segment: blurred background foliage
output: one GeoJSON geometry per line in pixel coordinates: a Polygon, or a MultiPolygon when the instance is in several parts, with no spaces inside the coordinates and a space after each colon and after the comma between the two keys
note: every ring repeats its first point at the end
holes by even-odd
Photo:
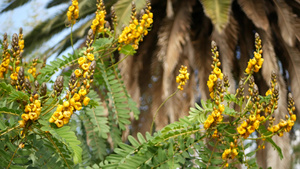
{"type": "MultiPolygon", "coordinates": [[[[123,135],[125,139],[130,132],[134,135],[138,132],[144,133],[149,130],[153,113],[164,99],[176,89],[175,78],[180,65],[187,65],[191,75],[191,79],[186,89],[171,99],[160,111],[156,120],[156,129],[159,130],[167,124],[175,121],[179,118],[187,115],[189,107],[201,99],[208,99],[208,90],[206,86],[206,82],[210,73],[211,56],[210,51],[210,44],[212,40],[216,41],[219,47],[223,73],[228,75],[231,84],[230,91],[234,91],[247,65],[247,61],[251,58],[254,48],[254,33],[258,32],[262,38],[263,48],[263,55],[265,62],[261,72],[255,75],[255,79],[260,88],[260,92],[264,93],[268,89],[272,69],[278,74],[278,81],[280,93],[279,107],[275,115],[276,120],[282,118],[285,114],[287,102],[287,94],[290,90],[294,96],[298,117],[300,105],[300,0],[294,0],[203,0],[151,0],[154,16],[154,22],[152,30],[140,45],[139,49],[133,57],[129,57],[119,65],[124,82],[133,99],[139,104],[141,113],[138,121],[133,120],[133,123],[123,135]]],[[[46,11],[56,9],[54,17],[44,19],[30,31],[25,34],[25,57],[32,58],[37,57],[45,59],[51,57],[57,57],[71,46],[69,35],[62,36],[61,32],[68,29],[66,25],[66,12],[71,0],[49,0],[46,6],[41,8],[46,11]],[[54,44],[49,45],[42,50],[38,48],[54,36],[59,40],[54,44]],[[40,54],[34,52],[41,50],[40,54]]],[[[256,153],[259,165],[265,168],[269,166],[276,168],[285,168],[299,155],[299,143],[293,142],[297,147],[292,150],[298,153],[291,153],[291,140],[295,130],[300,128],[298,124],[289,135],[284,135],[284,139],[273,138],[276,143],[282,148],[284,155],[284,161],[281,161],[271,146],[267,145],[265,150],[256,153]]],[[[79,21],[75,27],[73,34],[74,43],[79,47],[83,46],[83,38],[91,24],[96,8],[96,0],[79,0],[79,6],[80,12],[79,21]]],[[[117,31],[121,30],[123,25],[129,22],[131,6],[131,1],[135,1],[138,12],[145,4],[145,0],[105,0],[105,4],[109,15],[111,6],[115,8],[118,18],[118,26],[117,31]]],[[[2,3],[0,16],[12,10],[18,12],[19,8],[32,1],[30,0],[8,0],[2,3]]],[[[125,56],[120,55],[115,58],[120,59],[125,56]]],[[[1,29],[1,35],[6,30],[1,29]]]]}

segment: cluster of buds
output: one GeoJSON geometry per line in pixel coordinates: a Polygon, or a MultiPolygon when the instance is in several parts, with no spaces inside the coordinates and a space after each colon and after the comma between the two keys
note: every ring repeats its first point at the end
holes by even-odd
{"type": "Polygon", "coordinates": [[[261,55],[263,51],[262,50],[261,40],[259,35],[257,32],[255,35],[255,45],[256,51],[254,53],[254,58],[249,60],[248,65],[245,71],[248,74],[252,74],[253,70],[255,72],[258,72],[262,65],[264,61],[264,60],[261,55]]]}
{"type": "MultiPolygon", "coordinates": [[[[122,32],[119,36],[118,41],[121,45],[122,46],[122,44],[132,44],[132,45],[134,49],[138,49],[139,41],[142,41],[144,36],[145,36],[148,34],[148,30],[153,22],[153,13],[149,11],[151,10],[150,2],[148,0],[147,4],[146,9],[141,11],[141,16],[140,20],[137,19],[136,14],[136,10],[134,2],[132,4],[132,9],[131,20],[129,26],[125,27],[122,32]]],[[[119,47],[119,51],[121,48],[121,47],[119,47]]]]}
{"type": "Polygon", "coordinates": [[[277,125],[269,126],[268,129],[270,131],[273,133],[275,133],[279,136],[282,137],[284,133],[285,132],[289,132],[292,128],[293,127],[296,120],[296,115],[292,112],[295,111],[294,101],[292,97],[291,93],[289,93],[288,98],[288,110],[289,116],[287,115],[284,117],[286,118],[285,120],[281,119],[279,123],[277,125]]]}
{"type": "Polygon", "coordinates": [[[30,97],[30,103],[26,105],[24,111],[26,112],[21,115],[21,116],[23,120],[21,120],[19,121],[20,127],[24,128],[27,125],[25,124],[31,121],[32,122],[38,119],[40,115],[42,107],[41,106],[41,101],[39,99],[39,95],[37,93],[30,97]]]}
{"type": "Polygon", "coordinates": [[[179,83],[178,88],[178,89],[183,90],[183,86],[187,83],[187,81],[189,78],[189,73],[187,71],[187,66],[184,66],[182,65],[179,71],[180,73],[176,78],[176,83],[179,83]]]}
{"type": "MultiPolygon", "coordinates": [[[[273,112],[273,111],[277,109],[278,105],[279,95],[279,90],[277,85],[276,74],[275,72],[272,72],[271,79],[271,87],[266,93],[266,95],[271,95],[271,99],[269,103],[264,109],[264,111],[267,117],[268,116],[273,112]]],[[[272,121],[276,120],[274,119],[274,118],[270,120],[272,121]]],[[[272,122],[269,124],[272,125],[272,122]]]]}
{"type": "Polygon", "coordinates": [[[8,47],[7,35],[5,32],[3,39],[3,50],[2,54],[3,58],[2,62],[0,66],[0,78],[4,78],[4,75],[7,71],[9,66],[10,60],[10,55],[8,47]]]}
{"type": "Polygon", "coordinates": [[[33,59],[32,62],[32,64],[28,70],[28,74],[29,73],[35,78],[36,78],[38,74],[36,72],[36,67],[38,60],[39,59],[33,59]]]}
{"type": "MultiPolygon", "coordinates": [[[[224,150],[223,154],[222,155],[222,159],[226,161],[229,159],[233,159],[238,155],[238,151],[236,141],[235,139],[235,145],[232,141],[230,144],[230,148],[224,150]]],[[[227,161],[225,166],[228,167],[228,164],[227,161]]]]}
{"type": "Polygon", "coordinates": [[[17,78],[17,82],[16,89],[19,91],[25,91],[25,79],[24,68],[22,67],[18,67],[17,70],[18,73],[17,78]]]}
{"type": "Polygon", "coordinates": [[[58,76],[55,82],[53,87],[54,89],[54,94],[51,96],[53,97],[57,96],[58,97],[61,93],[63,89],[63,84],[64,80],[63,76],[58,76]]]}
{"type": "Polygon", "coordinates": [[[85,52],[84,51],[84,56],[79,58],[78,62],[79,66],[79,69],[77,69],[73,72],[69,81],[69,90],[65,96],[65,100],[62,105],[58,105],[56,110],[53,114],[49,120],[50,123],[55,123],[57,127],[61,127],[69,122],[72,114],[77,110],[81,110],[83,105],[87,106],[90,100],[90,98],[86,96],[89,92],[90,85],[93,81],[93,74],[96,66],[96,62],[94,59],[92,43],[93,43],[93,31],[91,28],[88,33],[88,37],[86,42],[87,48],[85,52]]]}
{"type": "Polygon", "coordinates": [[[209,80],[207,81],[207,85],[209,89],[210,95],[211,98],[214,99],[214,94],[215,96],[214,89],[216,88],[216,84],[217,80],[218,79],[222,80],[223,78],[223,73],[222,73],[220,68],[219,67],[221,66],[221,62],[219,60],[219,52],[217,50],[217,46],[215,42],[213,40],[211,44],[212,48],[212,54],[213,62],[211,66],[213,70],[209,76],[209,80]]]}
{"type": "Polygon", "coordinates": [[[104,26],[106,22],[105,19],[106,12],[105,7],[103,1],[104,0],[100,0],[100,1],[97,5],[96,17],[95,18],[92,22],[91,29],[93,30],[93,34],[96,35],[96,33],[102,32],[104,30],[104,26]]]}
{"type": "Polygon", "coordinates": [[[76,23],[76,19],[80,16],[79,15],[78,0],[72,0],[72,4],[73,5],[69,6],[67,14],[68,21],[73,25],[76,23]]]}
{"type": "Polygon", "coordinates": [[[217,123],[223,121],[223,116],[222,114],[225,109],[224,105],[223,104],[219,104],[218,109],[214,107],[214,110],[213,111],[208,117],[204,123],[204,128],[207,129],[211,128],[212,127],[216,126],[217,123]]]}
{"type": "Polygon", "coordinates": [[[17,66],[20,64],[22,56],[24,45],[23,35],[22,31],[23,32],[22,28],[20,28],[19,37],[16,33],[14,34],[13,35],[11,45],[12,48],[11,53],[12,51],[12,56],[11,60],[13,63],[14,67],[11,67],[9,68],[12,72],[10,76],[11,78],[11,85],[15,86],[18,78],[19,67],[17,66]]]}

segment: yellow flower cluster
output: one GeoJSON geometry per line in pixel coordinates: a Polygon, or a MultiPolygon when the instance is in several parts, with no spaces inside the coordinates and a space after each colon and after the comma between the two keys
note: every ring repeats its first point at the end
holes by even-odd
{"type": "Polygon", "coordinates": [[[237,126],[237,130],[240,135],[245,138],[245,139],[249,137],[249,135],[255,131],[255,130],[259,128],[260,123],[265,120],[265,117],[258,114],[257,115],[251,114],[247,120],[242,123],[238,128],[237,126]]]}
{"type": "Polygon", "coordinates": [[[204,123],[204,128],[207,129],[214,126],[219,122],[223,121],[223,116],[222,114],[225,109],[224,105],[223,104],[219,104],[218,109],[215,109],[208,117],[204,123]]]}
{"type": "Polygon", "coordinates": [[[254,58],[250,59],[248,63],[248,65],[245,71],[247,74],[251,74],[253,72],[251,71],[258,72],[262,65],[264,61],[264,60],[261,55],[263,51],[262,52],[261,40],[258,34],[256,32],[255,37],[255,43],[256,51],[254,51],[254,58]]]}
{"type": "Polygon", "coordinates": [[[33,59],[32,64],[28,70],[28,73],[32,74],[33,77],[36,78],[38,74],[36,72],[36,67],[38,60],[39,59],[33,59]]]}
{"type": "MultiPolygon", "coordinates": [[[[20,127],[24,128],[26,124],[26,122],[30,120],[33,121],[37,120],[41,112],[42,107],[41,106],[41,101],[36,99],[37,100],[35,100],[31,103],[25,106],[25,114],[24,112],[21,116],[23,120],[18,121],[20,126],[20,127]]],[[[38,97],[37,93],[34,98],[38,98],[38,97]]]]}
{"type": "Polygon", "coordinates": [[[100,0],[100,2],[97,6],[98,10],[96,12],[96,16],[94,20],[92,22],[91,28],[93,31],[93,32],[95,36],[97,31],[98,33],[103,31],[104,29],[105,22],[105,18],[106,12],[105,7],[102,0],[100,0]]]}
{"type": "Polygon", "coordinates": [[[234,159],[238,154],[238,152],[236,146],[233,142],[230,143],[230,147],[229,149],[225,149],[222,155],[222,159],[225,160],[230,159],[234,159]]]}
{"type": "Polygon", "coordinates": [[[284,132],[289,132],[292,128],[294,125],[295,120],[296,122],[296,115],[294,114],[289,118],[291,119],[285,120],[281,119],[279,123],[280,124],[275,125],[271,127],[267,127],[269,128],[267,129],[273,133],[277,133],[280,137],[282,137],[284,132]]]}
{"type": "Polygon", "coordinates": [[[4,78],[4,74],[7,72],[10,61],[10,54],[7,48],[8,48],[7,36],[6,32],[4,35],[3,42],[3,50],[2,54],[3,58],[2,62],[0,66],[0,78],[4,78]]]}
{"type": "Polygon", "coordinates": [[[189,73],[187,71],[187,66],[184,66],[182,65],[179,71],[180,73],[176,78],[176,83],[179,83],[178,88],[178,89],[183,90],[183,86],[187,83],[187,81],[189,78],[189,73]]]}
{"type": "Polygon", "coordinates": [[[79,15],[78,0],[72,0],[72,4],[73,5],[69,6],[67,14],[68,21],[73,25],[76,23],[76,19],[80,16],[79,15]]]}
{"type": "Polygon", "coordinates": [[[53,114],[51,118],[49,120],[50,123],[55,123],[57,127],[62,127],[63,125],[68,123],[72,114],[73,114],[74,110],[81,110],[82,108],[82,101],[83,99],[83,104],[86,105],[88,104],[89,98],[85,96],[87,93],[85,89],[81,89],[79,92],[79,94],[77,93],[75,93],[73,97],[69,100],[63,102],[63,105],[58,105],[56,110],[53,114]]]}
{"type": "MultiPolygon", "coordinates": [[[[144,36],[145,36],[148,34],[148,30],[153,22],[153,13],[149,11],[151,10],[150,2],[148,2],[147,5],[146,13],[142,15],[142,16],[139,22],[137,18],[136,17],[135,7],[133,4],[133,7],[131,19],[132,19],[129,25],[130,26],[125,27],[122,32],[119,36],[118,41],[121,44],[132,44],[132,45],[134,49],[138,49],[139,40],[140,41],[142,41],[144,36]]],[[[120,46],[119,51],[121,48],[120,46]]]]}
{"type": "Polygon", "coordinates": [[[289,132],[292,128],[293,127],[296,120],[296,115],[292,112],[295,111],[294,101],[290,93],[289,92],[288,99],[288,112],[290,116],[287,115],[285,116],[286,120],[281,119],[280,122],[276,125],[268,127],[268,130],[272,132],[273,133],[277,133],[280,137],[284,135],[282,134],[285,132],[289,132]]]}
{"type": "Polygon", "coordinates": [[[79,69],[76,69],[71,77],[69,85],[69,90],[65,98],[67,99],[63,102],[63,105],[58,105],[56,110],[53,114],[51,118],[49,120],[50,123],[55,123],[57,127],[62,127],[63,125],[68,123],[72,114],[77,110],[81,110],[83,105],[87,106],[90,100],[90,98],[86,96],[89,93],[90,83],[93,82],[92,76],[96,65],[96,63],[94,60],[94,55],[92,54],[93,48],[91,45],[93,41],[92,35],[93,36],[92,30],[90,30],[88,34],[88,39],[86,43],[88,47],[84,53],[84,56],[79,58],[78,62],[79,66],[79,69]],[[78,87],[80,87],[79,91],[78,87]]]}
{"type": "Polygon", "coordinates": [[[218,58],[219,56],[219,52],[217,50],[216,42],[212,41],[212,49],[213,57],[212,55],[213,61],[213,62],[211,66],[213,69],[212,73],[209,76],[209,80],[207,81],[207,85],[209,89],[210,95],[210,96],[213,100],[214,96],[214,87],[215,89],[217,79],[223,80],[223,76],[224,76],[220,68],[219,68],[221,64],[218,58]]]}

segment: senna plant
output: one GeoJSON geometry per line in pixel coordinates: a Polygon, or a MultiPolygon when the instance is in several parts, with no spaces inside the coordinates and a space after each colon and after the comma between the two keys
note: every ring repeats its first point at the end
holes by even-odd
{"type": "MultiPolygon", "coordinates": [[[[258,33],[256,36],[254,57],[249,61],[245,73],[245,77],[241,80],[235,94],[227,91],[230,84],[226,75],[222,74],[216,42],[212,42],[212,72],[207,82],[211,100],[201,101],[201,105],[195,104],[195,108],[190,109],[190,115],[164,127],[161,131],[152,132],[154,124],[152,124],[151,131],[143,135],[138,133],[136,139],[129,134],[128,141],[122,142],[122,133],[130,123],[131,111],[134,117],[138,119],[139,111],[123,84],[121,75],[117,65],[124,60],[115,61],[115,55],[120,53],[128,56],[134,54],[143,38],[150,30],[154,19],[149,1],[138,17],[134,4],[132,5],[131,20],[119,35],[115,32],[117,18],[113,9],[110,22],[105,20],[107,14],[102,0],[97,3],[96,15],[86,38],[85,47],[76,50],[71,54],[46,64],[43,60],[36,59],[26,62],[23,58],[24,43],[22,29],[10,39],[5,33],[2,42],[2,54],[0,70],[0,168],[155,168],[234,168],[244,164],[247,168],[258,168],[254,154],[265,147],[267,141],[278,151],[278,155],[282,157],[281,149],[272,141],[272,137],[276,135],[282,136],[286,132],[290,131],[296,121],[294,101],[289,93],[288,109],[285,118],[276,123],[272,115],[277,108],[277,103],[279,96],[277,85],[276,74],[272,74],[271,87],[265,95],[259,95],[257,86],[252,75],[260,70],[264,60],[262,56],[262,44],[258,33]],[[259,146],[248,153],[244,151],[256,140],[263,140],[259,146]],[[60,70],[64,71],[52,82],[54,74],[60,70]],[[244,87],[248,87],[248,92],[244,92],[244,87]]],[[[187,67],[182,66],[176,79],[178,89],[168,99],[183,89],[189,78],[187,67]]],[[[78,0],[73,0],[67,14],[68,19],[71,30],[79,15],[78,0]]]]}

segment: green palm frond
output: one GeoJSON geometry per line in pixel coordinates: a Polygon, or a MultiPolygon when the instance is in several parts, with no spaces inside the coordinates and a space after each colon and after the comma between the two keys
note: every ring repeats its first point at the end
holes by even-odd
{"type": "Polygon", "coordinates": [[[203,6],[205,14],[210,18],[215,27],[220,34],[224,28],[225,28],[229,21],[229,17],[231,9],[231,1],[233,0],[200,0],[203,6]]]}

